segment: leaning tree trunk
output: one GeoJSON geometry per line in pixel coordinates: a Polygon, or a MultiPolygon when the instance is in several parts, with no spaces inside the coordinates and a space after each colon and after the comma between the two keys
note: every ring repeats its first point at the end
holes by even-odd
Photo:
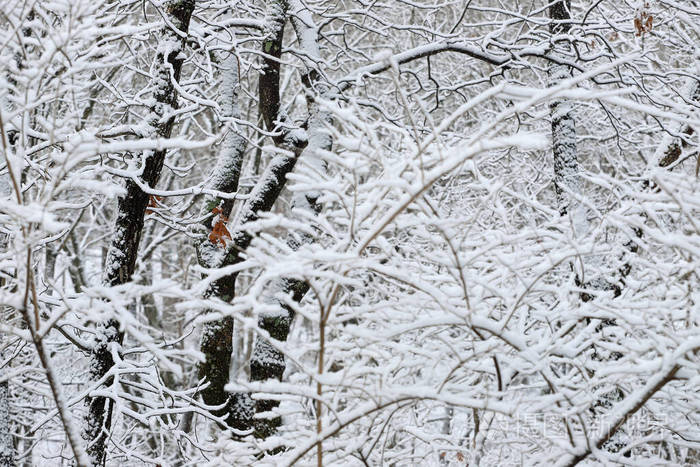
{"type": "MultiPolygon", "coordinates": [[[[318,98],[324,96],[328,90],[327,84],[323,82],[318,68],[320,60],[320,50],[318,44],[318,31],[313,22],[310,12],[297,1],[293,0],[289,4],[294,9],[291,21],[302,48],[306,54],[308,60],[306,73],[302,77],[302,82],[307,87],[308,124],[308,145],[300,156],[304,163],[320,173],[326,170],[318,151],[331,149],[332,141],[330,134],[325,130],[332,122],[330,114],[321,110],[318,98]]],[[[279,298],[291,295],[293,302],[300,302],[310,287],[305,281],[285,278],[274,284],[266,301],[275,304],[280,308],[278,312],[260,315],[258,324],[272,339],[286,342],[294,316],[294,310],[279,298]]],[[[250,381],[281,380],[286,367],[284,354],[269,342],[267,338],[257,337],[250,363],[250,381]]],[[[320,212],[322,207],[319,202],[320,193],[314,191],[294,193],[291,209],[303,209],[316,215],[320,212]]],[[[260,438],[265,438],[274,433],[281,423],[280,417],[254,418],[254,434],[260,438]]],[[[279,404],[278,400],[258,399],[255,403],[255,414],[273,411],[279,404]]],[[[303,244],[310,243],[313,239],[310,234],[302,233],[297,236],[291,235],[287,242],[294,251],[303,244]]]]}
{"type": "MultiPolygon", "coordinates": [[[[214,244],[221,240],[222,252],[211,253],[212,247],[204,241],[200,243],[200,261],[206,260],[212,268],[238,264],[244,260],[243,254],[254,237],[245,229],[246,224],[257,220],[260,212],[266,212],[271,209],[283,189],[287,175],[292,171],[301,152],[307,143],[305,131],[290,127],[280,109],[279,86],[279,74],[283,35],[288,5],[285,0],[273,0],[268,3],[262,45],[264,54],[262,72],[259,82],[260,111],[266,126],[274,135],[275,144],[287,150],[289,154],[277,155],[271,162],[252,191],[239,217],[239,228],[234,231],[228,241],[215,237],[209,243],[214,244]]],[[[225,415],[227,425],[238,430],[249,430],[253,406],[251,399],[242,393],[232,397],[223,388],[229,382],[233,335],[233,317],[226,317],[206,323],[203,333],[201,347],[204,359],[199,368],[199,376],[207,386],[202,392],[203,400],[209,405],[220,407],[212,412],[220,416],[225,415]]],[[[215,281],[207,295],[229,302],[235,297],[236,272],[215,281]]],[[[218,234],[222,232],[228,217],[226,203],[213,202],[204,208],[216,212],[216,217],[211,220],[214,224],[221,222],[218,234]]],[[[224,174],[221,182],[233,185],[230,174],[224,174]]],[[[214,225],[209,224],[210,235],[214,225]]]]}
{"type": "MultiPolygon", "coordinates": [[[[172,0],[166,3],[166,16],[178,32],[168,27],[163,28],[156,58],[154,74],[155,78],[154,101],[147,123],[147,130],[142,135],[146,138],[170,138],[174,122],[174,112],[177,107],[177,93],[172,80],[179,81],[183,63],[183,52],[186,35],[195,4],[195,0],[172,0]]],[[[135,181],[128,179],[126,183],[126,195],[119,198],[115,230],[107,257],[104,274],[104,283],[108,286],[116,286],[129,282],[134,271],[146,210],[149,203],[149,195],[143,191],[135,181]]],[[[86,415],[83,436],[88,442],[88,453],[93,466],[104,465],[106,458],[106,444],[111,425],[112,407],[111,401],[102,396],[87,396],[88,411],[86,415]]],[[[114,365],[112,350],[114,345],[120,346],[124,337],[117,320],[111,319],[100,326],[91,354],[90,374],[92,381],[99,381],[107,375],[114,365]]],[[[146,151],[143,155],[144,164],[139,177],[142,183],[152,188],[156,186],[162,169],[166,153],[165,149],[146,151]]],[[[112,377],[104,383],[109,386],[115,382],[112,377]]]]}
{"type": "MultiPolygon", "coordinates": [[[[578,198],[583,195],[580,168],[577,152],[575,120],[572,105],[568,100],[559,98],[550,103],[552,134],[552,143],[554,159],[554,174],[555,188],[560,214],[569,216],[574,232],[574,238],[582,239],[588,232],[590,228],[587,218],[587,208],[578,198]]],[[[576,273],[575,284],[586,290],[578,294],[583,302],[591,301],[595,296],[585,291],[613,291],[615,298],[621,294],[621,288],[600,275],[603,264],[601,259],[594,256],[582,261],[580,273],[576,273]]],[[[555,45],[554,53],[564,57],[573,57],[573,52],[570,39],[562,36],[568,34],[571,28],[571,0],[559,0],[548,8],[552,22],[550,28],[555,45]]],[[[552,64],[549,69],[550,87],[573,76],[569,66],[561,64],[552,64]]],[[[594,407],[608,409],[623,398],[623,394],[617,389],[605,395],[594,403],[594,407]]],[[[600,333],[606,327],[615,325],[615,320],[603,320],[595,329],[600,333]]],[[[592,358],[598,360],[609,359],[599,354],[594,343],[592,358]]],[[[615,452],[622,446],[613,440],[610,449],[615,452]]],[[[622,280],[629,271],[629,267],[625,266],[620,270],[622,280]]],[[[609,358],[615,360],[622,356],[618,353],[612,353],[609,358]]],[[[633,242],[629,248],[634,251],[633,242]]]]}

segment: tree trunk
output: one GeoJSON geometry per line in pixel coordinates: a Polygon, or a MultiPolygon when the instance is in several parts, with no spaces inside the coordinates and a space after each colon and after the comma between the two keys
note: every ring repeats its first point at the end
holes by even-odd
{"type": "MultiPolygon", "coordinates": [[[[571,103],[567,99],[557,98],[552,101],[550,105],[552,140],[552,147],[554,159],[554,184],[559,210],[562,215],[570,215],[574,217],[574,226],[578,229],[585,229],[585,217],[581,220],[580,215],[586,215],[578,208],[579,204],[574,197],[581,194],[580,168],[577,155],[576,136],[576,127],[571,103]]],[[[550,30],[553,36],[566,35],[571,27],[571,0],[560,0],[549,7],[550,18],[553,20],[550,26],[550,30]]],[[[571,70],[568,65],[551,64],[548,70],[549,86],[555,86],[572,77],[571,70]]],[[[569,42],[558,40],[555,36],[553,40],[555,44],[553,53],[564,56],[571,54],[571,46],[569,42]]]]}
{"type": "MultiPolygon", "coordinates": [[[[260,212],[270,211],[284,186],[287,174],[293,170],[299,155],[306,145],[306,134],[301,130],[292,128],[284,123],[286,119],[280,116],[279,81],[279,58],[281,54],[284,25],[286,21],[287,2],[283,0],[275,0],[268,2],[262,47],[265,54],[259,85],[260,111],[268,130],[275,132],[274,142],[292,153],[274,157],[257,183],[244,207],[239,223],[242,227],[233,232],[231,240],[227,242],[223,256],[215,251],[216,246],[202,238],[198,251],[200,263],[205,262],[210,268],[237,264],[243,261],[243,254],[254,237],[243,228],[247,223],[257,220],[260,212]]],[[[199,367],[199,375],[208,385],[201,393],[206,404],[219,407],[213,414],[221,416],[227,414],[226,423],[234,429],[249,430],[253,406],[252,401],[247,394],[237,394],[231,397],[223,388],[229,382],[233,339],[233,317],[225,318],[205,324],[200,348],[206,359],[199,367]]],[[[230,155],[222,154],[221,166],[238,167],[233,172],[221,171],[217,174],[214,181],[232,192],[237,189],[241,160],[232,160],[230,155]]],[[[211,286],[208,295],[229,302],[235,297],[235,284],[237,273],[216,280],[211,286]]],[[[231,206],[215,200],[206,204],[205,209],[210,212],[218,207],[219,221],[227,221],[231,206]]],[[[243,148],[239,146],[240,152],[238,157],[242,158],[243,148]]],[[[210,233],[213,227],[210,222],[207,229],[210,233]]]]}
{"type": "MultiPolygon", "coordinates": [[[[321,157],[317,154],[319,150],[331,150],[332,139],[324,129],[332,123],[330,113],[321,111],[317,100],[327,92],[328,86],[320,80],[318,65],[320,54],[318,43],[318,31],[314,24],[309,11],[296,1],[292,0],[289,5],[293,10],[292,23],[301,46],[311,61],[307,65],[307,72],[301,79],[307,89],[307,103],[309,111],[308,137],[309,143],[300,156],[306,164],[321,172],[325,170],[321,157]]],[[[308,290],[308,284],[302,281],[293,279],[282,279],[275,285],[266,301],[277,304],[280,312],[261,316],[258,323],[259,327],[267,332],[271,338],[280,341],[286,341],[294,315],[293,309],[279,300],[279,296],[291,295],[293,301],[300,302],[308,290]]],[[[263,338],[257,337],[250,364],[250,381],[264,381],[270,379],[281,381],[286,367],[284,354],[263,338]]],[[[292,202],[292,209],[304,209],[317,215],[322,208],[318,201],[321,193],[313,192],[299,192],[294,195],[292,202]]],[[[260,438],[265,438],[274,433],[281,423],[279,416],[274,418],[254,419],[255,435],[260,438]]],[[[255,410],[257,414],[270,411],[279,406],[279,401],[260,399],[255,402],[255,410]]],[[[299,236],[290,236],[287,242],[295,251],[303,244],[312,242],[312,236],[303,233],[299,236]]]]}
{"type": "MultiPolygon", "coordinates": [[[[199,377],[208,385],[201,391],[202,399],[207,405],[220,407],[212,412],[218,416],[225,416],[230,412],[229,395],[224,389],[229,380],[229,370],[232,356],[233,318],[225,318],[205,324],[201,339],[201,350],[206,359],[198,368],[199,377]]],[[[232,125],[225,137],[211,181],[211,189],[225,193],[236,193],[238,186],[246,142],[238,127],[232,125]]],[[[209,268],[216,267],[219,256],[219,241],[225,244],[225,237],[212,237],[214,226],[218,223],[224,226],[233,208],[233,199],[229,198],[210,197],[206,200],[203,215],[206,216],[203,225],[203,233],[197,244],[198,263],[203,267],[209,268]]],[[[232,54],[223,61],[223,77],[221,94],[224,117],[231,120],[240,118],[239,94],[239,70],[237,57],[232,54]]],[[[236,273],[215,280],[206,294],[230,302],[235,294],[236,273]]],[[[246,428],[233,424],[230,420],[226,422],[234,428],[241,429],[246,428]]]]}
{"type": "MultiPolygon", "coordinates": [[[[14,466],[14,445],[10,422],[10,406],[9,381],[5,380],[0,382],[0,467],[10,467],[14,466]]],[[[4,337],[0,332],[0,361],[4,361],[5,358],[1,350],[4,343],[4,337]]],[[[0,233],[0,250],[6,249],[6,241],[3,234],[0,233]]],[[[4,307],[0,307],[0,316],[4,321],[6,318],[4,307]]],[[[4,195],[5,191],[3,186],[1,186],[4,180],[0,179],[0,196],[4,195]]],[[[0,276],[0,290],[4,285],[4,279],[0,276]]],[[[2,379],[4,371],[0,367],[0,377],[2,379]]]]}
{"type": "MultiPolygon", "coordinates": [[[[15,465],[14,460],[15,455],[14,444],[10,422],[10,402],[9,381],[5,380],[0,383],[0,467],[11,467],[15,465]]],[[[5,199],[9,199],[12,195],[12,191],[9,173],[6,175],[0,175],[0,200],[5,199]]],[[[0,252],[4,252],[7,248],[9,241],[6,234],[0,232],[0,252]]],[[[6,144],[12,144],[12,141],[5,141],[4,122],[0,121],[0,128],[2,128],[0,146],[4,148],[6,144]]],[[[0,331],[0,362],[4,362],[5,358],[2,352],[4,336],[0,331]]],[[[4,321],[8,319],[7,310],[4,306],[0,308],[0,318],[4,321]]],[[[0,275],[0,291],[5,285],[5,279],[0,275]]],[[[4,102],[0,101],[0,113],[5,109],[4,102]]],[[[0,378],[3,377],[4,370],[0,366],[0,378]]]]}
{"type": "MultiPolygon", "coordinates": [[[[134,271],[149,195],[142,191],[138,184],[132,180],[126,180],[126,196],[119,198],[115,230],[105,264],[104,283],[108,286],[116,286],[129,282],[134,271]]],[[[152,109],[145,138],[170,138],[174,123],[174,111],[177,107],[177,94],[172,80],[179,81],[183,60],[182,53],[186,40],[169,27],[162,29],[162,39],[156,58],[156,87],[154,93],[155,104],[152,109]]],[[[112,406],[106,398],[88,396],[87,401],[88,408],[83,436],[89,442],[88,451],[92,465],[97,466],[104,465],[106,457],[106,444],[111,424],[112,406]]],[[[117,321],[112,319],[100,326],[91,355],[90,377],[94,382],[102,378],[115,366],[111,351],[114,345],[120,346],[124,337],[117,321]]],[[[165,6],[167,18],[181,32],[187,34],[195,0],[171,0],[165,6]]],[[[141,182],[153,188],[158,181],[167,151],[163,150],[147,151],[144,155],[144,166],[140,176],[141,182]]],[[[113,384],[111,377],[105,384],[113,384]]]]}

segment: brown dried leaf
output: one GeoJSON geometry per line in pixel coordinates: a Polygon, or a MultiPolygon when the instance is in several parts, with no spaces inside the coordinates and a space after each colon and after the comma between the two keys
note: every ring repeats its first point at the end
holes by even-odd
{"type": "Polygon", "coordinates": [[[225,224],[228,222],[228,218],[222,215],[222,209],[217,206],[211,212],[217,216],[215,219],[213,227],[208,237],[210,242],[215,245],[219,244],[224,248],[226,244],[226,239],[231,240],[231,235],[227,228],[225,224]]]}

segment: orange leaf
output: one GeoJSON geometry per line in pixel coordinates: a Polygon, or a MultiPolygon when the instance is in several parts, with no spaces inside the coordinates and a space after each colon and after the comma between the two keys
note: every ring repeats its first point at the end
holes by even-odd
{"type": "Polygon", "coordinates": [[[636,30],[636,35],[639,36],[643,33],[643,29],[642,22],[640,18],[634,18],[634,26],[636,30]]]}
{"type": "MultiPolygon", "coordinates": [[[[219,215],[216,220],[212,229],[208,237],[211,243],[215,245],[220,244],[224,248],[226,244],[226,239],[231,240],[231,236],[225,224],[228,220],[226,217],[219,215]]],[[[215,208],[214,211],[218,209],[218,213],[221,212],[220,208],[215,208]]]]}

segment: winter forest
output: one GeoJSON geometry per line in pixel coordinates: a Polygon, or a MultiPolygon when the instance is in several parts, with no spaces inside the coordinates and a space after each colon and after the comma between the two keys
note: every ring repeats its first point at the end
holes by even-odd
{"type": "Polygon", "coordinates": [[[692,466],[700,463],[700,0],[0,0],[0,466],[570,466],[692,466]]]}

